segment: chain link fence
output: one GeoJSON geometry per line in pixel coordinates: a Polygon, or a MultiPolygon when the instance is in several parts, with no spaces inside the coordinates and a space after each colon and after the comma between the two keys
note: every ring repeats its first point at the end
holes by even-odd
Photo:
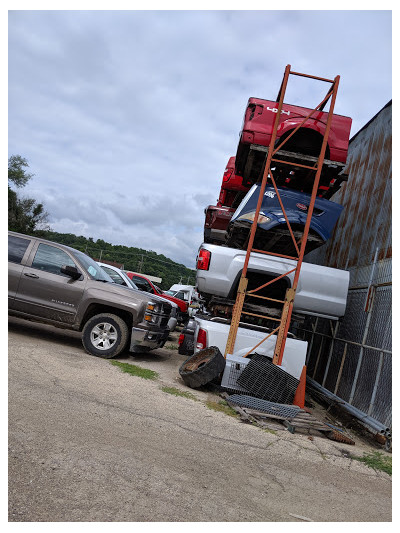
{"type": "Polygon", "coordinates": [[[297,334],[308,340],[307,373],[310,383],[343,405],[370,427],[386,434],[391,434],[392,418],[392,301],[391,258],[378,261],[376,253],[373,264],[350,269],[350,286],[345,316],[340,321],[311,317],[302,325],[297,327],[297,334]]]}

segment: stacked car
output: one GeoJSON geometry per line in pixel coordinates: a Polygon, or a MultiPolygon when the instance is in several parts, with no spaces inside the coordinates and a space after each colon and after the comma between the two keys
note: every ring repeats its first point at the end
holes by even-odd
{"type": "MultiPolygon", "coordinates": [[[[256,249],[294,256],[292,240],[279,198],[280,197],[295,237],[301,237],[308,211],[315,172],[305,167],[315,165],[320,151],[327,122],[328,112],[316,111],[307,119],[312,110],[307,108],[283,104],[278,126],[276,145],[276,162],[271,169],[264,195],[257,226],[263,231],[257,233],[256,249]],[[287,166],[284,161],[296,162],[299,166],[287,166]],[[278,197],[272,181],[272,176],[279,193],[278,197]],[[293,132],[299,124],[303,124],[298,131],[293,132]]],[[[249,231],[254,218],[260,182],[262,178],[278,105],[275,101],[250,98],[247,105],[237,150],[235,157],[230,157],[223,176],[219,198],[216,206],[208,206],[205,211],[204,242],[214,244],[225,244],[234,248],[246,249],[249,231]]],[[[347,178],[344,171],[348,147],[351,124],[351,118],[333,114],[319,186],[308,239],[306,253],[326,242],[342,210],[341,206],[329,200],[347,178]]]]}
{"type": "MultiPolygon", "coordinates": [[[[184,329],[179,339],[179,352],[192,356],[180,367],[180,375],[187,385],[196,388],[222,376],[221,384],[224,388],[237,390],[239,382],[231,384],[232,372],[242,376],[257,337],[261,337],[255,356],[266,360],[272,356],[277,338],[273,334],[282,312],[282,306],[288,290],[293,286],[293,273],[296,269],[299,243],[303,236],[313,192],[317,165],[320,171],[317,195],[311,216],[305,251],[307,253],[324,244],[329,238],[343,208],[329,199],[347,178],[344,170],[347,154],[351,124],[351,118],[336,115],[330,116],[320,108],[315,110],[284,104],[279,112],[277,102],[250,97],[247,105],[235,158],[230,156],[224,173],[217,205],[205,208],[204,242],[200,247],[197,258],[197,288],[206,303],[206,315],[197,315],[184,329]],[[257,291],[261,302],[244,303],[234,344],[236,353],[226,353],[226,361],[222,355],[226,349],[236,297],[240,288],[242,272],[246,267],[246,290],[250,293],[257,291]],[[255,222],[257,226],[250,259],[246,254],[251,227],[255,222]],[[322,166],[320,158],[328,121],[330,125],[322,166]],[[261,189],[267,158],[270,162],[264,190],[260,201],[261,189]],[[275,124],[277,128],[272,157],[267,157],[275,124]]],[[[344,315],[349,281],[349,272],[303,263],[294,305],[295,319],[300,322],[307,314],[335,320],[344,315]]],[[[287,339],[280,370],[284,368],[286,377],[297,380],[291,394],[296,390],[301,371],[304,366],[308,342],[298,339],[287,339]],[[293,354],[290,353],[290,342],[293,342],[293,354]]],[[[268,390],[268,397],[260,396],[258,368],[250,381],[258,380],[257,391],[252,386],[241,389],[268,400],[291,404],[293,398],[273,399],[268,390]]],[[[261,380],[264,387],[269,378],[266,374],[261,380]]]]}

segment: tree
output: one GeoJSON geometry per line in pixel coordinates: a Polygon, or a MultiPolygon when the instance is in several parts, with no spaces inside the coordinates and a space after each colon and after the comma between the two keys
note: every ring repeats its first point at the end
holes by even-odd
{"type": "Polygon", "coordinates": [[[8,161],[8,229],[10,230],[28,234],[36,233],[40,230],[49,230],[47,223],[48,214],[44,210],[44,205],[31,198],[24,198],[19,196],[16,191],[10,187],[10,182],[17,188],[23,188],[34,175],[29,173],[25,169],[29,167],[27,160],[19,155],[12,155],[8,161]]]}

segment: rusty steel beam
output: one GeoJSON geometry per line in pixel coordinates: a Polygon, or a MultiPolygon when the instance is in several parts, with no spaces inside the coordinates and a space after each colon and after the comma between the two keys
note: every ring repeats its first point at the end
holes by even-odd
{"type": "MultiPolygon", "coordinates": [[[[268,152],[267,159],[260,188],[259,196],[255,213],[254,221],[258,221],[259,214],[265,189],[272,156],[272,152],[276,139],[278,126],[283,104],[283,98],[286,91],[291,65],[287,65],[285,71],[281,86],[281,93],[278,106],[278,111],[276,115],[270,142],[270,149],[268,152]]],[[[245,295],[238,292],[238,297],[233,312],[231,326],[225,351],[225,358],[228,353],[233,353],[234,347],[236,341],[237,331],[239,323],[245,295]]],[[[247,282],[247,270],[251,251],[253,247],[255,232],[257,228],[257,223],[252,222],[246,255],[241,277],[242,282],[245,278],[247,282]]]]}
{"type": "Polygon", "coordinates": [[[225,351],[225,358],[228,353],[233,353],[240,319],[242,313],[263,318],[270,318],[266,316],[254,315],[243,311],[244,300],[246,295],[253,297],[253,293],[265,287],[290,273],[295,272],[292,288],[287,289],[279,327],[273,331],[278,331],[277,339],[274,351],[273,364],[281,365],[288,332],[301,268],[303,260],[322,169],[324,161],[340,77],[336,76],[334,80],[327,79],[295,72],[291,72],[291,66],[287,65],[278,95],[278,109],[275,120],[260,188],[254,219],[250,229],[247,245],[246,255],[244,263],[235,304],[233,309],[231,325],[225,351]],[[330,98],[330,107],[322,144],[319,156],[316,163],[309,169],[315,171],[315,176],[304,231],[301,239],[297,242],[295,238],[278,191],[271,169],[271,163],[275,154],[304,123],[317,111],[322,109],[330,98]],[[279,119],[281,115],[284,98],[290,74],[298,75],[318,80],[333,83],[325,97],[279,146],[275,149],[279,119]],[[280,254],[253,249],[253,245],[258,223],[259,214],[268,177],[270,176],[275,190],[291,236],[299,257],[291,257],[280,254]],[[247,272],[251,252],[256,252],[296,260],[296,267],[288,272],[246,293],[248,283],[247,272]]]}
{"type": "Polygon", "coordinates": [[[273,360],[273,364],[281,365],[288,331],[289,329],[293,307],[295,294],[296,292],[307,241],[310,226],[319,184],[320,177],[326,150],[333,114],[340,77],[336,76],[332,94],[326,127],[324,134],[320,155],[318,159],[318,165],[315,177],[305,225],[300,250],[299,257],[293,282],[292,288],[287,290],[287,296],[282,313],[283,318],[281,324],[274,353],[273,360]]]}

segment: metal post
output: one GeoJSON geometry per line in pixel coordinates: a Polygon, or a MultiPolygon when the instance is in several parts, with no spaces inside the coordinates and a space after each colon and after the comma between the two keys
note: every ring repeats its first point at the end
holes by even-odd
{"type": "Polygon", "coordinates": [[[311,355],[312,349],[313,344],[316,331],[318,323],[319,317],[317,317],[315,322],[312,326],[312,331],[313,329],[312,336],[308,349],[308,351],[306,359],[306,366],[307,366],[311,355]]]}
{"type": "Polygon", "coordinates": [[[370,416],[375,402],[376,392],[377,394],[378,385],[380,377],[383,364],[383,356],[384,356],[383,352],[380,352],[380,356],[378,366],[378,368],[375,380],[374,387],[371,398],[370,403],[367,414],[370,416]]]}
{"type": "Polygon", "coordinates": [[[347,353],[347,349],[348,345],[349,344],[345,343],[340,366],[335,386],[334,393],[336,396],[337,392],[341,378],[346,357],[347,353]]]}
{"type": "Polygon", "coordinates": [[[334,331],[331,325],[332,337],[328,359],[323,379],[322,384],[323,387],[325,387],[325,383],[327,378],[328,373],[332,357],[334,345],[335,340],[339,325],[339,322],[337,322],[334,331]]]}
{"type": "MultiPolygon", "coordinates": [[[[380,351],[380,354],[377,372],[375,380],[374,387],[372,394],[368,411],[367,415],[371,415],[373,407],[375,403],[375,400],[377,392],[383,364],[384,353],[380,351]]],[[[382,344],[386,336],[386,335],[391,324],[391,320],[392,312],[390,312],[390,317],[386,326],[384,334],[382,340],[382,344]]]]}
{"type": "Polygon", "coordinates": [[[374,303],[374,294],[370,302],[368,302],[369,295],[372,284],[374,272],[376,264],[378,252],[378,247],[375,253],[373,265],[371,271],[368,287],[366,299],[366,305],[369,304],[365,310],[368,313],[361,346],[357,365],[354,377],[351,391],[349,400],[349,404],[353,403],[356,388],[364,353],[364,346],[366,342],[369,330],[370,320],[371,322],[372,311],[374,303]]]}
{"type": "Polygon", "coordinates": [[[321,339],[321,342],[317,358],[316,363],[314,369],[312,378],[314,379],[316,374],[317,369],[319,362],[321,354],[325,339],[323,336],[321,339]]]}

